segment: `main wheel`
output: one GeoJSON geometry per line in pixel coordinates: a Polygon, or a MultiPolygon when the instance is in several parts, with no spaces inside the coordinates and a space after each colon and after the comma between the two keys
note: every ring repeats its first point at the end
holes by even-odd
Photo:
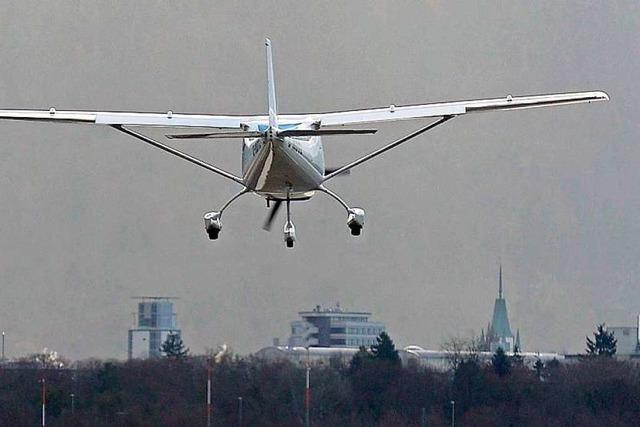
{"type": "Polygon", "coordinates": [[[293,248],[294,244],[294,243],[293,239],[287,239],[286,242],[286,247],[291,248],[293,248]]]}
{"type": "Polygon", "coordinates": [[[359,236],[361,233],[362,227],[356,224],[354,224],[349,226],[351,234],[351,235],[355,236],[359,236]]]}
{"type": "Polygon", "coordinates": [[[214,240],[218,239],[220,230],[212,227],[211,229],[207,230],[207,231],[209,238],[209,239],[214,240]]]}

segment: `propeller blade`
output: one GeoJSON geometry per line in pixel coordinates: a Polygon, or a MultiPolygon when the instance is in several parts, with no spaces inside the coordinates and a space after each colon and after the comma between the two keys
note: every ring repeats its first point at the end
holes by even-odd
{"type": "Polygon", "coordinates": [[[224,138],[255,138],[264,135],[260,132],[256,131],[235,131],[233,132],[226,132],[204,133],[178,134],[168,134],[164,136],[169,139],[201,139],[224,138]]]}
{"type": "Polygon", "coordinates": [[[273,222],[280,207],[283,201],[279,200],[275,200],[274,204],[270,211],[268,216],[263,226],[263,230],[270,231],[273,222]]]}
{"type": "MultiPolygon", "coordinates": [[[[325,170],[325,175],[328,175],[339,169],[339,167],[326,167],[325,170]]],[[[339,176],[346,176],[350,175],[350,170],[346,170],[338,175],[339,176]]]]}

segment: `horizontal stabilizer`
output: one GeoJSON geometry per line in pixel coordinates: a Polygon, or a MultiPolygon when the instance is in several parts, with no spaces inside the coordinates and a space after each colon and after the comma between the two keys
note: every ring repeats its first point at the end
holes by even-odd
{"type": "Polygon", "coordinates": [[[224,132],[206,133],[178,134],[170,134],[164,135],[169,139],[200,139],[223,138],[256,138],[265,135],[261,132],[255,131],[235,131],[233,132],[224,132]]]}
{"type": "Polygon", "coordinates": [[[317,129],[319,130],[311,129],[293,129],[291,130],[284,130],[278,132],[278,136],[290,137],[303,136],[312,136],[335,135],[365,134],[373,134],[377,132],[377,129],[317,129]]]}

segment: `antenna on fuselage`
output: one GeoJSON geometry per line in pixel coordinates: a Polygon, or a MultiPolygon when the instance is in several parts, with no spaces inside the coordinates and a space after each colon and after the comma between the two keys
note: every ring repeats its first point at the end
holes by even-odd
{"type": "Polygon", "coordinates": [[[266,50],[267,70],[267,82],[268,98],[269,120],[269,125],[271,129],[277,129],[277,113],[276,98],[274,76],[271,42],[269,38],[266,38],[265,41],[266,50]]]}

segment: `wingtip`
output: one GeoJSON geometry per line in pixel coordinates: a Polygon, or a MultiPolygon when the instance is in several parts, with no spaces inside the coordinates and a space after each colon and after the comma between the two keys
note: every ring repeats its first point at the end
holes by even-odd
{"type": "Polygon", "coordinates": [[[606,92],[602,91],[599,91],[598,93],[601,99],[607,101],[609,101],[609,96],[606,92]]]}

